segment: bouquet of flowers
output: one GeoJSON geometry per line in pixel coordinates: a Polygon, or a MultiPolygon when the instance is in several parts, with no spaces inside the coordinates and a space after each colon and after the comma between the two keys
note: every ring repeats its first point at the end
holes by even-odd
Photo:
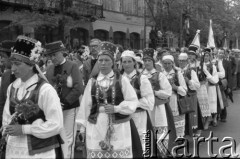
{"type": "Polygon", "coordinates": [[[54,87],[58,94],[59,95],[61,95],[62,90],[62,86],[65,85],[66,85],[67,75],[65,72],[62,76],[62,74],[57,74],[52,80],[54,83],[53,87],[54,87]]]}
{"type": "MultiPolygon", "coordinates": [[[[37,103],[36,105],[33,101],[29,100],[26,100],[26,101],[19,103],[14,102],[16,101],[11,101],[16,104],[15,108],[15,112],[12,116],[11,120],[9,124],[10,125],[18,124],[24,121],[24,122],[29,123],[32,121],[33,121],[40,117],[39,115],[43,115],[43,111],[42,114],[40,113],[41,109],[39,107],[37,103]]],[[[7,134],[3,135],[0,141],[0,158],[4,155],[6,147],[6,142],[7,134]]],[[[2,127],[1,130],[3,129],[2,127]]]]}
{"type": "Polygon", "coordinates": [[[44,114],[40,113],[41,109],[39,108],[38,104],[35,103],[31,100],[26,100],[25,102],[18,104],[15,108],[15,112],[17,112],[18,116],[17,115],[18,119],[26,121],[27,123],[32,122],[38,118],[41,117],[39,116],[44,114]]]}

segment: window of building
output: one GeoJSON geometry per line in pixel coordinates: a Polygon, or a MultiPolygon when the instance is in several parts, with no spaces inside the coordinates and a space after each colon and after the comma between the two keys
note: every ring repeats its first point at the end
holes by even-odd
{"type": "Polygon", "coordinates": [[[46,26],[42,25],[35,29],[34,34],[35,34],[34,37],[38,40],[42,42],[44,46],[47,42],[48,43],[59,40],[61,38],[60,36],[58,27],[52,28],[54,27],[46,26]]]}
{"type": "Polygon", "coordinates": [[[95,30],[94,33],[94,37],[101,40],[102,41],[108,41],[108,37],[109,35],[108,31],[102,30],[98,29],[100,30],[95,30]]]}
{"type": "Polygon", "coordinates": [[[9,27],[9,25],[11,22],[12,21],[8,21],[2,20],[4,21],[0,21],[0,42],[6,40],[14,40],[18,37],[17,36],[23,33],[22,27],[18,26],[13,26],[9,27]]]}
{"type": "Polygon", "coordinates": [[[87,30],[83,28],[74,28],[70,30],[70,40],[71,38],[70,42],[72,46],[73,44],[73,39],[78,39],[80,45],[88,45],[89,38],[89,34],[88,30],[87,30]]]}
{"type": "Polygon", "coordinates": [[[115,33],[114,31],[113,38],[114,44],[119,44],[123,46],[124,47],[125,47],[126,39],[126,34],[124,32],[116,31],[115,33]]]}
{"type": "Polygon", "coordinates": [[[127,14],[134,15],[138,15],[138,0],[122,0],[122,12],[127,14]]]}
{"type": "Polygon", "coordinates": [[[133,49],[140,49],[140,35],[137,33],[131,33],[130,36],[130,47],[133,49]]]}
{"type": "Polygon", "coordinates": [[[119,12],[121,11],[121,0],[102,0],[103,2],[103,8],[106,10],[114,11],[119,12]]]}

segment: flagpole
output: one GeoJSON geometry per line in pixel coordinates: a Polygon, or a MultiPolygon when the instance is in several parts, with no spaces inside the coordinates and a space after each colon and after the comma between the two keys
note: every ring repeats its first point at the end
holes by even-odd
{"type": "Polygon", "coordinates": [[[238,44],[238,33],[236,33],[236,49],[239,49],[238,44]]]}
{"type": "Polygon", "coordinates": [[[226,50],[227,50],[227,37],[225,32],[224,38],[224,42],[223,49],[226,50]]]}

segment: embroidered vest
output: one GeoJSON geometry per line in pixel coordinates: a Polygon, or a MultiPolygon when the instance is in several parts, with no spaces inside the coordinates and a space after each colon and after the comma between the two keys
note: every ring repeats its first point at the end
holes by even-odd
{"type": "MultiPolygon", "coordinates": [[[[45,152],[60,147],[60,144],[63,144],[63,140],[61,139],[60,135],[56,135],[45,139],[41,139],[36,137],[32,135],[27,135],[28,146],[29,150],[29,155],[34,155],[36,154],[45,152]]],[[[35,90],[31,91],[29,98],[23,97],[23,99],[22,100],[18,100],[17,97],[18,88],[16,91],[12,84],[10,91],[10,106],[9,110],[11,115],[15,112],[15,107],[19,104],[26,101],[26,100],[30,100],[34,102],[32,103],[38,103],[39,93],[41,86],[46,82],[42,79],[41,79],[36,83],[32,85],[32,86],[36,84],[35,90]]],[[[31,124],[37,119],[41,119],[44,121],[46,121],[44,113],[41,109],[38,114],[31,118],[27,121],[23,119],[19,118],[17,120],[19,125],[31,124]]]]}
{"type": "MultiPolygon", "coordinates": [[[[132,78],[131,82],[130,82],[133,87],[134,88],[138,98],[139,99],[143,98],[141,96],[140,85],[141,87],[141,80],[140,82],[141,75],[138,71],[137,74],[132,78]]],[[[145,110],[139,107],[136,109],[136,112],[145,111],[145,110]]]]}
{"type": "Polygon", "coordinates": [[[133,87],[133,89],[134,87],[138,98],[139,99],[141,99],[141,90],[140,92],[141,80],[140,82],[141,75],[138,71],[137,74],[132,78],[131,82],[130,82],[133,87]]]}
{"type": "Polygon", "coordinates": [[[200,83],[206,82],[207,81],[205,73],[204,73],[202,68],[200,66],[196,68],[196,72],[200,83]]]}
{"type": "Polygon", "coordinates": [[[174,83],[176,86],[180,86],[178,78],[178,75],[177,70],[174,70],[174,74],[170,77],[172,78],[168,78],[168,79],[171,85],[172,84],[174,83]]]}
{"type": "Polygon", "coordinates": [[[153,73],[151,78],[149,78],[149,80],[152,86],[153,90],[157,91],[160,90],[159,78],[158,80],[159,76],[159,73],[161,72],[156,72],[154,73],[153,73]]]}
{"type": "MultiPolygon", "coordinates": [[[[96,124],[98,115],[99,115],[99,108],[101,104],[104,104],[104,100],[103,93],[100,88],[96,81],[96,77],[93,77],[92,80],[91,99],[92,97],[92,107],[90,111],[90,114],[88,118],[88,121],[93,124],[96,124]]],[[[113,82],[111,86],[108,89],[106,93],[107,95],[107,102],[112,104],[113,105],[118,106],[124,99],[122,92],[121,77],[120,73],[116,72],[115,71],[113,82]]],[[[131,116],[129,115],[124,115],[119,113],[115,113],[113,114],[112,115],[113,123],[117,124],[119,123],[123,123],[130,120],[131,116]]]]}
{"type": "MultiPolygon", "coordinates": [[[[156,72],[154,73],[153,73],[151,78],[149,78],[149,80],[151,84],[154,91],[156,91],[160,90],[159,77],[160,72],[156,72]]],[[[170,100],[168,99],[159,99],[156,95],[155,97],[155,105],[161,105],[166,103],[170,100]]]]}
{"type": "MultiPolygon", "coordinates": [[[[211,63],[207,65],[207,69],[212,76],[213,73],[213,64],[211,63]]],[[[208,82],[210,86],[215,86],[219,84],[214,84],[209,81],[208,82]]]]}

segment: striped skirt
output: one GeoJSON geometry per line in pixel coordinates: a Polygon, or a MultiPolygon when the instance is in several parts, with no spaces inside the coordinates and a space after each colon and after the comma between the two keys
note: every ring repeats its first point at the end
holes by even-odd
{"type": "Polygon", "coordinates": [[[176,131],[177,137],[183,137],[185,134],[185,115],[177,115],[179,116],[174,116],[174,120],[176,131]]]}
{"type": "Polygon", "coordinates": [[[191,125],[192,125],[192,129],[197,129],[198,127],[198,100],[196,94],[192,95],[191,96],[191,107],[193,108],[194,112],[190,113],[189,113],[191,125]]]}
{"type": "Polygon", "coordinates": [[[200,87],[197,91],[197,96],[199,104],[201,111],[203,117],[206,117],[211,116],[209,105],[208,96],[207,90],[206,83],[201,83],[201,85],[200,87]]]}

